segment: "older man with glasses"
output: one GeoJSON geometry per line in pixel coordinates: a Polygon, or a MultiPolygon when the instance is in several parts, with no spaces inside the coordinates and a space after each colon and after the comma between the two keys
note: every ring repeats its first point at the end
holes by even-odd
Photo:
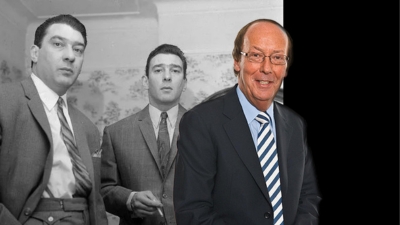
{"type": "Polygon", "coordinates": [[[319,204],[321,200],[311,153],[307,143],[306,125],[304,119],[288,107],[274,100],[286,75],[290,63],[292,48],[291,38],[285,29],[277,22],[269,19],[258,19],[247,24],[239,32],[234,42],[233,56],[235,74],[239,82],[225,94],[209,101],[204,102],[191,109],[181,118],[174,188],[174,202],[177,224],[195,224],[264,225],[291,224],[304,225],[317,224],[319,220],[319,204]]]}

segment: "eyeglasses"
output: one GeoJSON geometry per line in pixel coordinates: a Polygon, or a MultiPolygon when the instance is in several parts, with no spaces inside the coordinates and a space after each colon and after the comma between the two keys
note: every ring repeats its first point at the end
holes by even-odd
{"type": "Polygon", "coordinates": [[[265,59],[267,57],[269,57],[271,63],[277,65],[282,65],[286,64],[289,59],[289,57],[285,55],[277,53],[272,54],[269,56],[265,56],[265,55],[261,53],[251,52],[247,53],[243,52],[239,52],[243,55],[247,57],[250,62],[262,63],[265,59]]]}

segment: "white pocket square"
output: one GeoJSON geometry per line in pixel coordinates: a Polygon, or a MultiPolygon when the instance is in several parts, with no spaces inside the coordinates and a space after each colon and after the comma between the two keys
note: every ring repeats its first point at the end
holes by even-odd
{"type": "Polygon", "coordinates": [[[93,157],[101,158],[102,149],[101,148],[97,150],[92,154],[92,158],[93,157]]]}

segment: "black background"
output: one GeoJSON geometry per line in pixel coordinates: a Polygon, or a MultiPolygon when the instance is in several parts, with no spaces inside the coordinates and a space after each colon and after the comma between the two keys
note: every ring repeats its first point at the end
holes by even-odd
{"type": "Polygon", "coordinates": [[[332,224],[399,224],[399,71],[399,2],[394,1],[391,5],[374,2],[354,5],[344,1],[292,1],[284,0],[284,26],[293,38],[293,48],[294,52],[293,63],[284,82],[284,104],[292,108],[307,120],[308,128],[308,141],[315,160],[323,200],[321,204],[321,225],[332,224]]]}

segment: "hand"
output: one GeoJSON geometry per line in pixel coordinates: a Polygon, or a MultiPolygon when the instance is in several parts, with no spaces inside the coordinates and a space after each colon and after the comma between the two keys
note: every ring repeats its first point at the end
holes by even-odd
{"type": "Polygon", "coordinates": [[[133,197],[131,201],[131,206],[133,210],[133,212],[135,216],[143,218],[155,214],[153,213],[158,213],[157,210],[158,206],[159,208],[163,207],[162,203],[155,197],[151,191],[143,191],[141,192],[137,192],[133,197]]]}

